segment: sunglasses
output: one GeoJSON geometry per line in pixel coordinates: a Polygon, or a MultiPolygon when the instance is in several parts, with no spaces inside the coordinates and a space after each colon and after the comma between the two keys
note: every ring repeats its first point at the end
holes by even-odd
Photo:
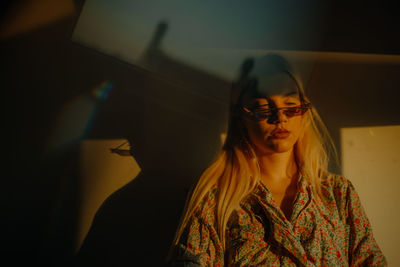
{"type": "Polygon", "coordinates": [[[279,110],[282,110],[283,114],[289,118],[303,115],[307,110],[311,109],[311,104],[309,103],[304,103],[304,104],[297,106],[290,107],[274,108],[269,108],[267,109],[259,107],[253,108],[242,107],[240,108],[241,112],[248,116],[257,121],[258,121],[275,118],[279,110]]]}

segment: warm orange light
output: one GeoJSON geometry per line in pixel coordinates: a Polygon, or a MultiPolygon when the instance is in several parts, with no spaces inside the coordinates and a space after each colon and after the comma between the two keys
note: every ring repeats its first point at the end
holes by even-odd
{"type": "Polygon", "coordinates": [[[351,128],[341,128],[341,144],[343,173],[345,177],[351,180],[360,196],[363,205],[371,222],[373,229],[375,238],[380,246],[388,261],[394,266],[400,265],[400,259],[397,248],[400,241],[400,236],[395,234],[400,222],[400,216],[398,212],[399,199],[398,196],[398,188],[400,188],[400,125],[392,126],[359,127],[351,128]]]}
{"type": "Polygon", "coordinates": [[[80,198],[81,202],[80,204],[76,250],[77,252],[82,244],[91,226],[94,217],[97,211],[105,200],[113,193],[134,179],[139,173],[141,169],[138,164],[132,156],[122,156],[117,153],[113,153],[109,150],[126,142],[126,145],[120,149],[129,149],[129,144],[123,139],[114,139],[112,140],[82,140],[80,148],[80,198]]]}
{"type": "Polygon", "coordinates": [[[0,29],[0,39],[4,39],[12,37],[16,35],[24,33],[30,30],[33,30],[56,21],[63,19],[74,14],[75,8],[73,0],[25,0],[13,5],[2,22],[2,26],[0,29]]]}

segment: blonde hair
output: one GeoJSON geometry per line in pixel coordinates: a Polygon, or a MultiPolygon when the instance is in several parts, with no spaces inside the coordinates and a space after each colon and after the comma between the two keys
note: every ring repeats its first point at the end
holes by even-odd
{"type": "MultiPolygon", "coordinates": [[[[223,248],[225,248],[225,233],[227,224],[230,216],[234,210],[239,208],[240,202],[255,189],[256,185],[261,181],[260,167],[254,150],[248,141],[246,134],[240,121],[235,115],[232,108],[231,113],[226,141],[220,154],[214,162],[203,172],[191,194],[190,200],[186,203],[185,209],[173,242],[173,247],[177,245],[184,230],[195,210],[201,203],[206,194],[217,184],[218,192],[216,198],[216,225],[220,241],[223,248]]],[[[335,156],[336,152],[335,148],[328,132],[318,113],[314,107],[310,107],[312,108],[304,114],[305,120],[305,127],[303,135],[299,137],[294,149],[295,157],[299,168],[305,179],[310,183],[318,198],[323,201],[323,196],[321,190],[321,178],[327,174],[329,161],[331,155],[335,156]]],[[[299,91],[304,94],[303,85],[295,75],[291,74],[296,80],[299,91]]],[[[304,95],[304,99],[309,101],[304,95]]]]}

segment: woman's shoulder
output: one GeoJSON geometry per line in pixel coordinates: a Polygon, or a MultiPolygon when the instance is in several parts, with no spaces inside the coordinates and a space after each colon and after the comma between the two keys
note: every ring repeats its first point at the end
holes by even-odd
{"type": "Polygon", "coordinates": [[[350,180],[341,175],[332,173],[327,173],[321,177],[321,186],[326,189],[335,190],[346,190],[353,187],[353,186],[350,180]]]}
{"type": "Polygon", "coordinates": [[[353,185],[350,180],[346,178],[341,175],[332,173],[327,173],[321,180],[321,186],[322,192],[328,202],[340,209],[345,209],[348,202],[348,198],[352,195],[356,194],[355,189],[353,185]]]}

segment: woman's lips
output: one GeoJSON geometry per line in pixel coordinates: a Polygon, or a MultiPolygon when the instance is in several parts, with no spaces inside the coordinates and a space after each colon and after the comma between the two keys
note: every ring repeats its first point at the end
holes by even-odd
{"type": "Polygon", "coordinates": [[[278,128],[280,129],[276,129],[271,133],[271,137],[277,139],[282,139],[287,138],[290,134],[290,132],[285,129],[278,128]]]}

